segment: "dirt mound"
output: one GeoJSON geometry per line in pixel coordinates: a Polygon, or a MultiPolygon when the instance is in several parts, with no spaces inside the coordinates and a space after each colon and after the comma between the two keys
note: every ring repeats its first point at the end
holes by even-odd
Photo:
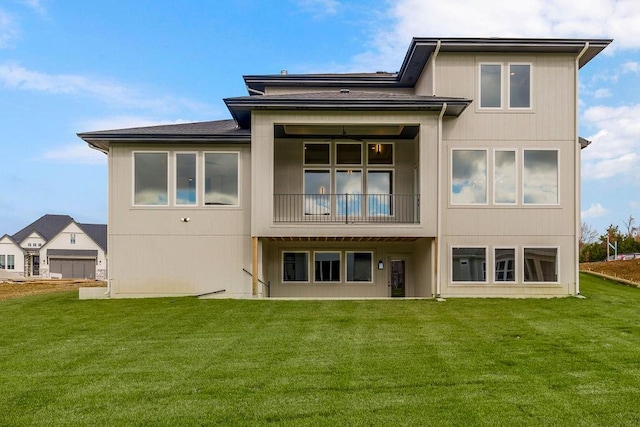
{"type": "Polygon", "coordinates": [[[590,271],[630,281],[640,285],[640,259],[635,259],[633,260],[585,263],[580,264],[580,270],[590,271]]]}
{"type": "Polygon", "coordinates": [[[106,287],[106,282],[93,280],[89,281],[85,280],[29,280],[22,278],[23,281],[18,283],[3,283],[0,279],[0,300],[15,298],[32,295],[56,292],[76,290],[80,287],[106,287]]]}

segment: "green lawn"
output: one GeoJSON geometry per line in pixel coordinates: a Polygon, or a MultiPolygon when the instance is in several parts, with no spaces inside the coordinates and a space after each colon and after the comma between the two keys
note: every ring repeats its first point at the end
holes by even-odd
{"type": "Polygon", "coordinates": [[[205,300],[190,298],[79,301],[75,292],[0,301],[0,425],[258,425],[508,425],[640,425],[640,290],[582,275],[582,292],[587,299],[450,299],[444,303],[431,300],[321,301],[205,300]]]}

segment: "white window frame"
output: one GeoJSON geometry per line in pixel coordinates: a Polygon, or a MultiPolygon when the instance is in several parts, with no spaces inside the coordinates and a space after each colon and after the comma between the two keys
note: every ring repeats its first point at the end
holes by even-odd
{"type": "Polygon", "coordinates": [[[373,251],[365,250],[348,250],[344,252],[344,283],[363,284],[369,284],[374,283],[374,266],[375,262],[374,253],[373,251]],[[349,280],[348,271],[348,254],[351,253],[369,253],[371,256],[370,273],[371,281],[363,281],[349,280]]]}
{"type": "Polygon", "coordinates": [[[319,284],[325,284],[330,283],[328,284],[342,283],[342,267],[343,263],[342,256],[342,251],[330,250],[324,250],[320,251],[314,251],[313,254],[313,282],[319,284]],[[335,281],[322,280],[320,281],[316,280],[316,255],[324,253],[339,254],[338,263],[339,261],[338,271],[339,276],[340,274],[339,280],[335,281]]]}
{"type": "Polygon", "coordinates": [[[133,207],[152,208],[163,208],[171,206],[171,191],[170,187],[171,177],[171,156],[169,151],[155,151],[138,150],[132,151],[131,162],[132,160],[131,189],[131,203],[133,207]],[[166,184],[167,200],[165,204],[154,204],[150,205],[142,204],[137,204],[135,201],[136,193],[136,165],[135,167],[136,154],[165,154],[167,157],[167,182],[166,184]]]}
{"type": "Polygon", "coordinates": [[[506,148],[499,147],[501,148],[494,148],[493,153],[491,169],[492,184],[493,190],[493,197],[492,201],[494,205],[501,206],[517,206],[521,200],[520,195],[520,182],[519,153],[519,149],[504,147],[506,148]],[[496,183],[496,156],[497,152],[514,152],[514,158],[515,170],[514,174],[515,196],[514,202],[497,202],[496,191],[497,188],[496,183]]]}
{"type": "Polygon", "coordinates": [[[70,233],[70,244],[72,244],[72,245],[76,244],[76,233],[70,233]]]}
{"type": "Polygon", "coordinates": [[[522,206],[529,207],[554,206],[560,206],[561,204],[561,149],[559,148],[551,148],[545,147],[541,148],[531,147],[522,148],[520,159],[521,163],[520,184],[521,193],[520,198],[520,202],[522,206]],[[557,163],[557,179],[556,183],[557,187],[557,201],[554,203],[525,203],[525,190],[524,192],[525,181],[524,175],[525,171],[525,161],[524,156],[527,151],[554,151],[558,154],[556,155],[557,163]]]}
{"type": "Polygon", "coordinates": [[[527,62],[517,61],[515,62],[509,62],[506,64],[507,72],[506,87],[507,85],[507,107],[509,110],[522,111],[529,111],[533,110],[533,71],[534,67],[532,62],[527,62]],[[525,65],[529,66],[529,107],[515,107],[511,106],[511,65],[525,65]]]}
{"type": "Polygon", "coordinates": [[[521,253],[522,265],[521,282],[525,285],[557,285],[561,283],[561,279],[560,275],[561,271],[561,255],[559,246],[533,245],[527,245],[522,247],[521,253]],[[525,249],[556,249],[556,262],[555,269],[556,281],[553,282],[549,281],[525,281],[526,267],[525,249]]]}
{"type": "Polygon", "coordinates": [[[369,218],[394,218],[396,214],[398,202],[394,196],[396,195],[396,188],[395,169],[387,167],[386,168],[369,167],[364,170],[365,178],[364,176],[363,190],[366,194],[365,207],[365,216],[369,218]],[[389,173],[391,177],[391,191],[388,195],[392,203],[390,207],[390,215],[370,215],[369,208],[369,198],[371,194],[368,189],[369,181],[369,173],[389,173]]]}
{"type": "Polygon", "coordinates": [[[489,274],[493,272],[488,270],[487,266],[490,258],[489,253],[489,247],[484,245],[464,245],[450,245],[449,250],[449,259],[450,267],[449,271],[450,277],[450,283],[456,285],[460,284],[467,285],[484,285],[489,284],[489,274]],[[485,249],[485,258],[483,263],[484,281],[454,281],[454,273],[453,271],[454,267],[453,250],[456,249],[485,249]]]}
{"type": "Polygon", "coordinates": [[[307,284],[311,282],[311,276],[313,272],[310,265],[312,260],[311,252],[302,250],[281,250],[281,281],[283,284],[302,283],[307,284]],[[293,280],[285,280],[284,267],[285,269],[285,253],[303,253],[307,255],[307,280],[303,281],[293,280]]]}
{"type": "Polygon", "coordinates": [[[201,203],[200,198],[201,197],[200,193],[201,181],[204,182],[204,173],[200,171],[201,163],[199,159],[199,153],[196,151],[177,151],[173,153],[173,169],[174,173],[172,181],[172,187],[173,205],[180,208],[192,208],[200,206],[201,203]],[[177,181],[178,175],[178,164],[177,160],[179,155],[186,155],[184,154],[195,155],[195,197],[196,199],[195,204],[184,204],[178,203],[178,185],[177,181]]]}
{"type": "Polygon", "coordinates": [[[499,111],[504,109],[505,102],[504,101],[504,70],[505,66],[504,62],[496,61],[482,61],[478,63],[477,69],[478,87],[478,109],[485,111],[499,111]],[[482,106],[482,65],[489,65],[500,66],[500,107],[486,107],[482,106]]]}
{"type": "Polygon", "coordinates": [[[6,255],[4,254],[0,254],[0,269],[7,269],[6,259],[6,255]]]}
{"type": "Polygon", "coordinates": [[[490,202],[489,199],[489,190],[490,192],[489,178],[491,173],[489,153],[489,149],[485,147],[451,147],[449,154],[449,184],[448,188],[449,198],[449,202],[451,206],[462,206],[471,207],[488,206],[490,202]],[[453,193],[453,155],[454,151],[485,151],[485,201],[482,203],[466,203],[454,202],[453,193]]]}
{"type": "Polygon", "coordinates": [[[9,270],[15,270],[15,255],[13,254],[8,254],[6,257],[6,269],[9,270]]]}
{"type": "Polygon", "coordinates": [[[514,284],[518,283],[518,276],[519,278],[518,269],[518,250],[516,246],[507,246],[499,245],[493,247],[492,256],[492,265],[493,269],[491,273],[492,281],[495,284],[499,285],[510,284],[514,284]],[[513,250],[514,255],[513,264],[513,280],[508,280],[498,281],[496,278],[497,271],[496,264],[497,263],[496,256],[496,250],[513,250]]]}
{"type": "Polygon", "coordinates": [[[303,201],[303,205],[302,209],[305,216],[310,216],[321,217],[327,215],[334,215],[335,209],[334,204],[334,200],[333,181],[334,169],[330,166],[325,167],[311,168],[303,168],[303,183],[302,187],[303,201]],[[311,193],[307,194],[305,190],[306,186],[306,174],[308,171],[311,172],[315,171],[322,172],[326,172],[329,177],[329,186],[326,190],[324,194],[328,198],[329,202],[329,212],[325,214],[326,213],[306,213],[307,209],[306,200],[307,195],[313,196],[314,195],[323,195],[323,193],[311,193]]]}
{"type": "MultiPolygon", "coordinates": [[[[200,192],[202,199],[202,206],[207,209],[236,209],[241,206],[242,194],[242,183],[241,179],[242,173],[241,151],[221,151],[209,150],[202,152],[201,180],[202,183],[200,192]],[[233,205],[206,205],[206,179],[205,175],[206,171],[206,154],[235,154],[237,162],[237,174],[236,178],[237,186],[237,204],[233,205]]],[[[192,207],[194,205],[187,205],[192,207]]]]}

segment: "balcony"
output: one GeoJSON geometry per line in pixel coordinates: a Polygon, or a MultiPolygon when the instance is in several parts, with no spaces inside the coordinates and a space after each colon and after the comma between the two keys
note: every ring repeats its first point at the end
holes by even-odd
{"type": "Polygon", "coordinates": [[[416,224],[420,222],[419,203],[419,195],[383,194],[274,194],[274,223],[325,223],[348,224],[358,223],[373,224],[416,224]]]}

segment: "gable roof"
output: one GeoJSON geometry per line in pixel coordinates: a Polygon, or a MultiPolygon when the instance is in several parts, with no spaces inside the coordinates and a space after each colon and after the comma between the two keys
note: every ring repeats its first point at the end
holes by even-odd
{"type": "Polygon", "coordinates": [[[102,248],[105,253],[107,252],[107,224],[84,224],[78,223],[78,226],[88,235],[94,240],[96,244],[102,248]]]}
{"type": "Polygon", "coordinates": [[[48,241],[60,232],[65,227],[72,222],[74,222],[73,218],[67,215],[58,215],[46,214],[37,220],[16,233],[12,236],[15,242],[20,243],[34,232],[38,233],[45,241],[48,241]]]}
{"type": "Polygon", "coordinates": [[[24,251],[24,249],[20,246],[18,242],[15,241],[15,239],[13,239],[13,237],[7,234],[2,235],[4,236],[0,236],[0,241],[6,238],[12,242],[15,245],[19,248],[24,251]]]}

